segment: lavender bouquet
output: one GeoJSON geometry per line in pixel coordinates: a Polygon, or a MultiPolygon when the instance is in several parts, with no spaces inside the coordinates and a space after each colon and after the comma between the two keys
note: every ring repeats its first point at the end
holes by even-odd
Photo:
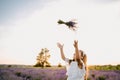
{"type": "Polygon", "coordinates": [[[70,29],[74,31],[78,30],[77,29],[76,25],[77,23],[73,21],[63,22],[65,21],[59,20],[58,19],[58,24],[64,24],[70,29]]]}

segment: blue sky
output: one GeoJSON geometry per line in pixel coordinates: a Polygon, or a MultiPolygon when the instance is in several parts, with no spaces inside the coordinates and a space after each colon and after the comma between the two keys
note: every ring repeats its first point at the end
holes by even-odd
{"type": "Polygon", "coordinates": [[[57,42],[60,42],[64,44],[65,52],[66,57],[72,58],[73,53],[74,51],[73,44],[73,40],[76,39],[79,41],[79,47],[85,51],[85,52],[88,56],[88,64],[119,64],[120,62],[120,57],[119,59],[120,53],[120,36],[119,38],[120,30],[120,1],[118,0],[76,0],[72,1],[68,0],[0,0],[0,12],[1,10],[0,17],[0,56],[1,54],[0,63],[3,64],[35,64],[36,60],[36,57],[40,51],[41,48],[47,47],[50,51],[51,55],[51,59],[50,60],[52,64],[64,63],[60,57],[59,50],[56,45],[57,42]],[[73,19],[76,19],[79,27],[76,33],[73,32],[63,25],[58,25],[57,22],[58,19],[62,19],[66,21],[73,19]]]}
{"type": "Polygon", "coordinates": [[[41,9],[48,3],[53,1],[54,0],[48,1],[50,0],[0,0],[0,8],[1,12],[0,17],[0,24],[7,24],[7,20],[9,24],[9,22],[12,18],[13,19],[21,17],[25,17],[28,13],[31,13],[35,10],[39,8],[40,9],[41,9]]]}

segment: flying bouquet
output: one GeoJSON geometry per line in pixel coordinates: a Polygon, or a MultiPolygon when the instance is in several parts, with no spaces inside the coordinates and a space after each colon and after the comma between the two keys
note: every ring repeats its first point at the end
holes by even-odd
{"type": "Polygon", "coordinates": [[[58,24],[64,24],[70,29],[74,31],[78,30],[77,29],[76,25],[77,23],[73,21],[63,22],[65,21],[59,20],[58,19],[58,24]]]}

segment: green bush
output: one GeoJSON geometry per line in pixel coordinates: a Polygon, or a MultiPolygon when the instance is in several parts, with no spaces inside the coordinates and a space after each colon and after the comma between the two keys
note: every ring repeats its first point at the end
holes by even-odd
{"type": "Polygon", "coordinates": [[[94,78],[95,78],[95,74],[90,75],[94,78]]]}
{"type": "Polygon", "coordinates": [[[16,72],[15,75],[19,77],[21,76],[21,72],[16,72]]]}
{"type": "Polygon", "coordinates": [[[30,76],[25,77],[28,79],[33,78],[30,76]]]}
{"type": "Polygon", "coordinates": [[[59,62],[58,67],[62,67],[61,62],[60,64],[59,62]]]}
{"type": "Polygon", "coordinates": [[[12,67],[12,65],[8,65],[8,67],[12,67]]]}
{"type": "Polygon", "coordinates": [[[51,65],[47,65],[44,67],[51,67],[51,65]]]}
{"type": "Polygon", "coordinates": [[[87,78],[87,80],[91,80],[91,78],[87,78]]]}
{"type": "Polygon", "coordinates": [[[33,66],[36,67],[44,67],[42,64],[38,63],[37,63],[33,66]]]}
{"type": "Polygon", "coordinates": [[[117,68],[115,69],[120,70],[120,64],[115,67],[117,68]]]}
{"type": "Polygon", "coordinates": [[[105,80],[107,79],[103,76],[99,76],[97,80],[105,80]]]}

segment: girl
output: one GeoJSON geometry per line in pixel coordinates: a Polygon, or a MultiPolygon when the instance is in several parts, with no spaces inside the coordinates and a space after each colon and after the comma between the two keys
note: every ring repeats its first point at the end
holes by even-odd
{"type": "Polygon", "coordinates": [[[67,67],[67,71],[66,75],[68,76],[67,79],[68,80],[84,80],[84,78],[86,71],[84,62],[82,60],[82,56],[81,58],[82,52],[78,50],[78,41],[75,40],[74,43],[75,53],[73,57],[73,60],[71,60],[65,57],[64,53],[63,48],[64,45],[62,45],[59,43],[57,43],[58,48],[60,49],[61,57],[64,61],[68,63],[70,65],[67,67]]]}

